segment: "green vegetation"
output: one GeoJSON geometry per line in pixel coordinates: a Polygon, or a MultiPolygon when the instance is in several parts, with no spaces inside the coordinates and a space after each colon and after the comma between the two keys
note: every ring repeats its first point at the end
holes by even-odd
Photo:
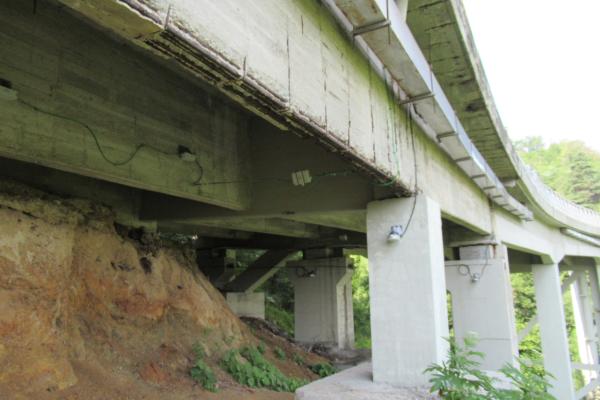
{"type": "Polygon", "coordinates": [[[263,355],[258,348],[250,347],[244,347],[240,351],[234,350],[228,351],[222,361],[222,367],[227,372],[239,383],[246,386],[254,388],[265,388],[277,391],[294,392],[297,388],[306,384],[308,382],[301,380],[287,377],[278,369],[265,359],[263,355]]]}
{"type": "Polygon", "coordinates": [[[518,368],[512,365],[505,365],[500,371],[511,384],[512,389],[499,389],[495,387],[496,379],[490,377],[480,370],[480,361],[485,355],[473,350],[476,343],[474,339],[465,339],[464,347],[457,344],[454,339],[449,339],[448,360],[440,364],[433,364],[424,371],[430,373],[431,392],[439,394],[443,399],[454,400],[551,400],[555,398],[547,393],[550,386],[548,381],[550,377],[539,365],[520,360],[518,368]]]}
{"type": "Polygon", "coordinates": [[[292,359],[297,365],[301,366],[305,366],[306,364],[305,360],[301,356],[296,353],[294,353],[292,357],[292,359]]]}
{"type": "Polygon", "coordinates": [[[354,268],[354,273],[352,279],[353,301],[354,324],[355,332],[355,342],[357,348],[371,348],[370,315],[369,281],[368,268],[368,262],[366,258],[361,256],[353,256],[354,268]]]}
{"type": "MultiPolygon", "coordinates": [[[[528,137],[515,143],[515,147],[524,161],[536,171],[544,183],[561,195],[578,204],[600,211],[600,154],[588,148],[581,141],[566,141],[546,146],[541,137],[528,137]]],[[[533,284],[531,274],[511,274],[511,281],[515,296],[515,308],[517,325],[518,329],[522,329],[535,313],[535,301],[533,284]]],[[[563,298],[570,350],[573,359],[578,359],[578,354],[571,295],[567,292],[563,298]]],[[[523,355],[532,359],[539,359],[541,352],[539,331],[537,327],[521,344],[520,350],[523,355]]],[[[574,371],[575,387],[583,387],[583,377],[581,371],[574,371]]]]}
{"type": "Polygon", "coordinates": [[[217,392],[217,382],[214,374],[212,370],[206,363],[204,360],[205,355],[204,348],[198,343],[194,345],[193,350],[196,356],[196,360],[189,372],[192,379],[201,385],[205,389],[213,392],[217,392]]]}
{"type": "Polygon", "coordinates": [[[519,154],[526,163],[536,170],[543,182],[560,194],[578,204],[600,211],[600,154],[588,148],[581,141],[566,141],[546,146],[541,137],[529,137],[514,143],[519,154]]]}
{"type": "Polygon", "coordinates": [[[311,371],[313,372],[322,378],[335,374],[338,371],[329,363],[320,363],[310,366],[311,371]]]}
{"type": "Polygon", "coordinates": [[[281,360],[285,360],[286,359],[286,355],[284,351],[281,348],[277,347],[274,349],[274,353],[277,358],[281,360]]]}

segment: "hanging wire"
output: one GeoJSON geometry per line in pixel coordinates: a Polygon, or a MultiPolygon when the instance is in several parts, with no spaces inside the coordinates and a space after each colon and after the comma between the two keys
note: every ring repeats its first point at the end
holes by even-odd
{"type": "Polygon", "coordinates": [[[413,159],[414,181],[413,197],[413,201],[410,213],[404,229],[401,235],[402,238],[405,235],[409,228],[413,219],[414,214],[416,206],[418,193],[418,169],[416,149],[415,142],[415,137],[413,119],[413,111],[414,105],[410,105],[408,112],[408,129],[410,133],[412,147],[413,159]]]}
{"type": "MultiPolygon", "coordinates": [[[[160,154],[168,156],[178,156],[178,153],[170,153],[152,145],[141,143],[135,146],[134,150],[126,157],[121,160],[114,160],[109,157],[104,150],[94,130],[86,123],[71,117],[42,109],[26,101],[19,99],[18,101],[22,104],[30,108],[39,113],[44,114],[76,124],[82,127],[90,134],[101,157],[108,163],[116,167],[123,166],[131,162],[141,150],[148,149],[160,154]]],[[[192,183],[195,185],[201,185],[200,182],[204,174],[204,169],[196,158],[195,163],[199,171],[199,177],[192,183]]]]}
{"type": "Polygon", "coordinates": [[[466,264],[462,264],[458,265],[458,271],[460,275],[469,277],[472,283],[478,282],[482,279],[489,264],[489,261],[491,257],[490,253],[490,249],[491,245],[486,245],[486,253],[484,265],[479,273],[472,272],[470,266],[466,264]]]}
{"type": "MultiPolygon", "coordinates": [[[[205,182],[198,184],[203,186],[214,185],[222,185],[238,183],[250,183],[273,182],[291,183],[291,178],[271,177],[264,177],[250,180],[229,180],[209,182],[205,182]]],[[[339,177],[354,175],[356,171],[350,170],[343,170],[341,171],[335,171],[322,173],[311,176],[312,180],[311,182],[326,178],[339,177]]]]}

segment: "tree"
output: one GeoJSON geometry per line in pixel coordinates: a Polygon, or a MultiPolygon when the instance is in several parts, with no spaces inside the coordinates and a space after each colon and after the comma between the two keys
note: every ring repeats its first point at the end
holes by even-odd
{"type": "Polygon", "coordinates": [[[544,145],[543,140],[539,137],[529,137],[515,142],[515,147],[526,164],[530,165],[539,175],[544,183],[566,198],[578,204],[600,211],[600,154],[590,149],[583,143],[579,141],[565,141],[548,146],[544,145]]]}

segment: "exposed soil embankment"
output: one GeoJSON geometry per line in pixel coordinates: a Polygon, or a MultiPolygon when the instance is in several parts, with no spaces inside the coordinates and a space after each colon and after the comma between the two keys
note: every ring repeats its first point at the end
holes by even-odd
{"type": "MultiPolygon", "coordinates": [[[[62,199],[12,183],[0,182],[0,399],[183,399],[196,398],[235,399],[285,399],[292,395],[242,388],[218,367],[220,356],[229,349],[259,343],[250,329],[231,312],[220,293],[213,288],[193,263],[193,255],[181,249],[163,247],[151,240],[133,240],[116,233],[110,209],[82,200],[62,199]],[[213,366],[219,382],[219,392],[213,394],[203,390],[190,379],[188,371],[194,360],[192,348],[195,343],[201,343],[206,352],[207,362],[213,366]]],[[[287,371],[301,378],[315,378],[306,370],[289,364],[287,371]]],[[[285,371],[286,365],[272,356],[272,349],[267,349],[267,355],[285,371]]]]}

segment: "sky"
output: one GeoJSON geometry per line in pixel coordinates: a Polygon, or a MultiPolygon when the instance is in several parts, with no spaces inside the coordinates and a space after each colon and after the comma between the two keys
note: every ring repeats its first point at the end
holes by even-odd
{"type": "Polygon", "coordinates": [[[510,137],[514,140],[529,136],[542,136],[547,144],[564,140],[581,140],[600,153],[600,0],[463,0],[479,53],[499,111],[510,137]]]}

